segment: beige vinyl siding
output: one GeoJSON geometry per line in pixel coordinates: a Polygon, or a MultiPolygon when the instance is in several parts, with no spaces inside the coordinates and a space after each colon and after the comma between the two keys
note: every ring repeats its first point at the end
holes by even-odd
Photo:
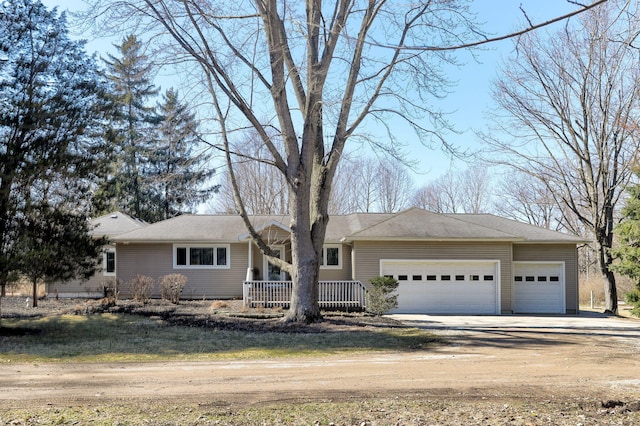
{"type": "Polygon", "coordinates": [[[351,280],[351,247],[343,244],[341,247],[341,268],[339,269],[320,268],[319,276],[319,280],[323,281],[344,280],[351,280]]]}
{"type": "Polygon", "coordinates": [[[561,261],[565,262],[565,293],[566,313],[570,314],[577,313],[579,308],[578,281],[578,268],[577,249],[575,244],[514,244],[513,249],[513,261],[538,261],[542,262],[551,261],[561,261]]]}
{"type": "MultiPolygon", "coordinates": [[[[100,297],[104,296],[104,289],[105,285],[109,286],[115,279],[114,275],[105,276],[103,272],[104,253],[101,253],[98,259],[95,273],[87,280],[76,279],[64,283],[60,282],[49,283],[47,286],[47,293],[49,297],[100,297]]],[[[104,249],[115,249],[110,245],[104,249]]]]}
{"type": "Polygon", "coordinates": [[[506,313],[511,311],[512,262],[511,255],[511,243],[505,242],[418,242],[406,241],[398,242],[374,241],[355,241],[353,247],[355,254],[354,274],[356,279],[361,281],[367,285],[370,278],[380,275],[380,259],[412,260],[500,260],[500,282],[501,312],[506,313]]]}
{"type": "Polygon", "coordinates": [[[104,281],[112,280],[115,277],[103,276],[101,268],[103,263],[100,263],[99,270],[87,280],[72,280],[65,283],[57,282],[48,284],[47,289],[47,293],[48,297],[56,297],[57,294],[60,297],[100,297],[104,295],[104,281]]]}
{"type": "MultiPolygon", "coordinates": [[[[246,275],[248,249],[246,244],[230,244],[230,269],[173,269],[173,244],[131,244],[117,244],[117,265],[118,277],[123,283],[122,296],[127,297],[129,293],[126,283],[137,274],[147,275],[157,280],[160,276],[176,273],[183,274],[188,278],[188,282],[183,291],[183,298],[242,298],[242,282],[246,275]]],[[[159,297],[159,290],[156,284],[154,291],[154,297],[159,297]]]]}

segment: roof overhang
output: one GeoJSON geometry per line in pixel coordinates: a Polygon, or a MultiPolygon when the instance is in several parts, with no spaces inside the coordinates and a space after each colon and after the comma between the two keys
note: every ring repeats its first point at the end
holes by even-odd
{"type": "Polygon", "coordinates": [[[465,237],[455,238],[442,238],[438,237],[428,238],[394,237],[356,237],[358,238],[345,237],[340,241],[344,243],[351,243],[361,241],[373,242],[377,241],[384,242],[488,242],[511,243],[521,243],[528,242],[524,239],[520,238],[494,238],[496,239],[488,238],[469,238],[465,237]]]}
{"type": "MultiPolygon", "coordinates": [[[[260,233],[272,227],[276,227],[288,233],[292,232],[291,228],[278,221],[274,220],[271,220],[258,227],[254,228],[257,233],[260,233]]],[[[239,241],[247,240],[251,238],[250,232],[245,232],[238,237],[239,241]]]]}

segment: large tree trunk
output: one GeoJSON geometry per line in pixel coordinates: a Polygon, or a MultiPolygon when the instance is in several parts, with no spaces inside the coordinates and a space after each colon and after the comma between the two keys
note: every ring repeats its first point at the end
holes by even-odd
{"type": "Polygon", "coordinates": [[[34,307],[34,308],[38,306],[38,301],[37,303],[38,297],[37,298],[38,294],[38,284],[37,280],[34,280],[33,282],[32,295],[33,299],[32,303],[32,307],[34,307]]]}
{"type": "Polygon", "coordinates": [[[309,323],[317,321],[321,318],[318,301],[319,259],[317,249],[318,243],[317,238],[321,236],[324,241],[324,230],[319,236],[317,226],[312,222],[309,190],[300,190],[300,186],[309,185],[309,178],[300,175],[299,186],[290,191],[291,227],[292,268],[291,272],[292,284],[292,292],[289,312],[285,318],[286,322],[300,322],[309,323]]]}
{"type": "Polygon", "coordinates": [[[614,207],[611,199],[614,191],[611,190],[606,193],[607,197],[602,218],[603,218],[601,225],[595,229],[599,259],[599,264],[601,273],[605,279],[604,292],[605,290],[605,312],[613,314],[618,314],[617,288],[615,276],[611,268],[614,259],[611,252],[613,241],[614,216],[613,218],[614,207]]]}
{"type": "Polygon", "coordinates": [[[306,236],[297,235],[296,231],[293,231],[291,240],[292,244],[292,263],[293,267],[291,276],[293,285],[289,312],[285,318],[286,322],[301,322],[308,323],[318,321],[321,317],[318,301],[318,288],[319,268],[317,256],[314,256],[315,251],[310,243],[312,241],[306,236]]]}
{"type": "Polygon", "coordinates": [[[597,241],[600,271],[605,281],[604,285],[605,301],[605,312],[615,314],[619,313],[618,312],[617,289],[615,275],[610,269],[611,264],[613,259],[611,258],[610,251],[611,247],[608,243],[608,239],[605,238],[605,241],[597,241]]]}

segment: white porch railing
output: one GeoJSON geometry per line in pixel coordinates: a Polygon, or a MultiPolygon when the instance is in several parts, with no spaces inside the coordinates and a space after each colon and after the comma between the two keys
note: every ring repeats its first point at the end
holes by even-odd
{"type": "MultiPolygon", "coordinates": [[[[359,281],[319,281],[319,304],[321,308],[334,308],[345,309],[349,308],[364,309],[366,306],[366,298],[367,288],[359,281]]],[[[243,281],[243,301],[245,306],[252,307],[289,307],[291,297],[292,281],[243,281]]]]}

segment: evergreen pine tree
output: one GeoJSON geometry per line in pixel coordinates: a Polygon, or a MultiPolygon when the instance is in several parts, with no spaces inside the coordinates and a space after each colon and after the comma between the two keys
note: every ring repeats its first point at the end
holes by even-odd
{"type": "MultiPolygon", "coordinates": [[[[628,196],[625,205],[621,211],[622,216],[622,220],[614,229],[614,234],[619,238],[619,246],[612,250],[612,255],[618,260],[612,266],[612,270],[626,276],[630,277],[635,283],[635,290],[625,295],[626,300],[635,306],[634,313],[640,316],[640,184],[636,183],[628,186],[626,190],[628,196]]],[[[635,173],[640,177],[640,171],[635,173]]]]}
{"type": "Polygon", "coordinates": [[[197,148],[201,146],[198,125],[194,115],[188,111],[187,105],[181,103],[176,91],[169,89],[165,93],[158,109],[161,120],[158,129],[158,141],[151,160],[151,173],[148,177],[158,199],[158,220],[166,219],[191,210],[206,199],[216,188],[208,183],[216,170],[209,167],[210,156],[205,152],[197,153],[197,148]]]}
{"type": "Polygon", "coordinates": [[[119,210],[143,220],[153,222],[157,219],[156,209],[157,197],[148,183],[145,175],[148,171],[149,159],[154,150],[154,128],[159,122],[154,106],[150,106],[151,100],[160,91],[153,85],[153,70],[152,65],[144,53],[142,44],[135,35],[126,36],[120,45],[116,45],[120,56],[109,55],[104,61],[107,66],[106,76],[111,83],[111,95],[114,108],[111,133],[114,153],[109,177],[96,192],[94,202],[96,213],[101,214],[115,210],[119,210]]]}
{"type": "MultiPolygon", "coordinates": [[[[0,1],[0,285],[3,289],[7,281],[25,273],[25,267],[32,263],[25,260],[30,252],[23,247],[37,247],[44,239],[53,236],[52,214],[34,214],[44,205],[48,212],[73,211],[77,221],[69,221],[70,226],[86,223],[87,197],[96,177],[99,155],[103,150],[100,136],[108,104],[104,98],[106,91],[94,60],[86,55],[83,43],[69,40],[65,16],[46,9],[39,0],[0,1]],[[48,232],[37,237],[27,232],[36,227],[48,232]]],[[[86,225],[53,237],[67,247],[62,259],[39,258],[37,262],[45,269],[51,266],[48,262],[67,265],[67,271],[77,271],[73,260],[93,255],[94,245],[89,249],[81,241],[87,241],[86,225]]],[[[68,274],[60,279],[69,279],[68,274]]]]}
{"type": "Polygon", "coordinates": [[[33,206],[19,220],[21,231],[15,242],[15,249],[18,259],[18,269],[22,275],[28,279],[32,286],[32,305],[36,308],[38,299],[37,288],[39,283],[43,281],[68,281],[74,279],[87,279],[95,272],[103,245],[107,242],[105,237],[98,239],[91,237],[89,223],[86,217],[62,206],[54,208],[44,202],[33,206]]]}

